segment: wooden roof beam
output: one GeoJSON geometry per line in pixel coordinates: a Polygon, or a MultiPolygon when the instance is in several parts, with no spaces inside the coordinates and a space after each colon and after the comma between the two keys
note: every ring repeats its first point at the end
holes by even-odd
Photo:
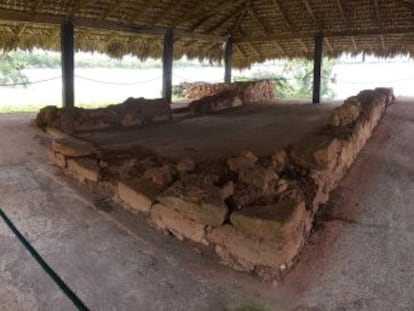
{"type": "MultiPolygon", "coordinates": [[[[73,24],[77,27],[81,27],[105,30],[108,31],[115,31],[127,33],[158,36],[166,34],[167,28],[154,26],[150,27],[142,26],[131,26],[119,23],[106,21],[102,21],[94,19],[81,17],[73,17],[72,20],[73,24]]],[[[29,12],[15,11],[4,10],[0,9],[0,20],[6,20],[10,21],[40,24],[61,25],[66,20],[66,16],[61,15],[39,14],[34,15],[29,12]]],[[[175,30],[174,33],[177,37],[182,37],[192,39],[210,41],[217,41],[224,42],[227,38],[224,36],[219,36],[185,31],[179,30],[175,30]]]]}
{"type": "Polygon", "coordinates": [[[382,35],[380,36],[382,49],[385,51],[386,50],[386,46],[385,37],[386,36],[382,35]]]}
{"type": "Polygon", "coordinates": [[[351,36],[351,41],[353,45],[355,51],[356,50],[357,52],[358,48],[355,38],[353,37],[355,36],[351,36]]]}
{"type": "Polygon", "coordinates": [[[233,43],[234,46],[240,53],[245,59],[248,59],[248,57],[246,53],[242,47],[237,44],[235,44],[233,43]]]}
{"type": "Polygon", "coordinates": [[[306,45],[303,41],[304,40],[299,39],[295,39],[296,42],[301,46],[302,50],[306,53],[308,52],[308,49],[306,45]]]}
{"type": "Polygon", "coordinates": [[[262,22],[259,18],[256,13],[253,9],[253,8],[250,7],[246,9],[249,14],[254,20],[259,27],[262,33],[267,36],[268,35],[268,31],[264,24],[262,22]]]}
{"type": "Polygon", "coordinates": [[[342,21],[347,21],[345,14],[345,13],[341,0],[336,0],[336,4],[340,13],[341,17],[344,20],[342,21]]]}
{"type": "Polygon", "coordinates": [[[293,26],[292,24],[285,13],[284,12],[278,0],[271,0],[271,2],[276,11],[282,16],[282,18],[287,26],[290,28],[293,28],[293,26]]]}
{"type": "Polygon", "coordinates": [[[238,21],[238,19],[243,13],[243,11],[241,12],[238,11],[240,11],[238,8],[237,11],[233,12],[232,12],[224,17],[218,22],[214,25],[206,30],[206,33],[210,33],[216,30],[224,25],[232,19],[236,17],[238,21]],[[236,12],[240,12],[238,13],[236,12]]]}
{"type": "Polygon", "coordinates": [[[200,5],[192,10],[190,15],[188,16],[181,17],[173,22],[173,26],[179,25],[186,22],[190,21],[196,18],[199,18],[199,19],[216,14],[219,12],[238,5],[243,2],[245,2],[245,0],[237,0],[233,1],[222,1],[221,3],[210,9],[200,18],[199,15],[205,10],[205,7],[206,1],[204,1],[200,2],[200,5]]]}
{"type": "MultiPolygon", "coordinates": [[[[151,7],[156,3],[160,1],[158,0],[146,0],[143,5],[138,6],[137,10],[134,11],[134,12],[128,20],[130,24],[134,24],[137,20],[138,21],[141,16],[151,7]]],[[[170,13],[169,9],[168,12],[170,13]]]]}
{"type": "Polygon", "coordinates": [[[98,1],[96,0],[75,0],[75,5],[73,5],[71,10],[69,16],[72,16],[79,12],[81,10],[86,8],[92,4],[98,1]]]}
{"type": "Polygon", "coordinates": [[[274,45],[281,51],[282,51],[283,54],[287,57],[288,57],[288,55],[285,49],[281,46],[279,42],[276,41],[275,43],[274,41],[274,45]]]}
{"type": "Polygon", "coordinates": [[[231,27],[229,31],[229,35],[234,35],[239,29],[243,20],[247,14],[247,8],[249,4],[247,4],[245,9],[237,20],[235,24],[231,27]]]}
{"type": "Polygon", "coordinates": [[[326,37],[324,37],[324,39],[325,43],[328,48],[329,52],[333,52],[333,48],[328,38],[326,37]]]}
{"type": "MultiPolygon", "coordinates": [[[[43,0],[36,0],[34,3],[34,4],[30,10],[30,14],[34,14],[36,11],[41,5],[43,0]]],[[[26,28],[28,24],[29,23],[24,23],[26,24],[20,25],[18,26],[16,32],[16,36],[19,37],[20,37],[22,33],[23,33],[26,28]]]]}
{"type": "MultiPolygon", "coordinates": [[[[244,6],[245,5],[241,6],[239,6],[226,15],[217,23],[213,26],[209,28],[206,32],[207,33],[214,31],[219,28],[230,20],[236,17],[237,17],[243,13],[242,10],[244,6]]],[[[212,15],[208,15],[204,18],[201,19],[194,25],[191,28],[192,31],[196,29],[202,25],[212,17],[214,16],[214,14],[212,15]]]]}
{"type": "Polygon", "coordinates": [[[302,0],[303,3],[306,8],[307,11],[311,17],[314,24],[316,24],[316,18],[312,8],[309,3],[308,0],[302,0]]]}
{"type": "MultiPolygon", "coordinates": [[[[325,37],[331,38],[340,37],[347,37],[370,36],[389,35],[393,35],[414,34],[414,26],[410,26],[412,27],[395,28],[387,30],[387,29],[352,30],[338,31],[322,31],[325,37]]],[[[252,36],[238,37],[234,38],[234,42],[256,42],[277,41],[295,39],[309,39],[315,36],[315,32],[303,32],[292,34],[293,33],[273,34],[266,36],[252,36]]]]}
{"type": "Polygon", "coordinates": [[[117,0],[108,7],[103,14],[101,18],[101,20],[105,20],[111,15],[119,9],[125,1],[126,0],[117,0]]]}

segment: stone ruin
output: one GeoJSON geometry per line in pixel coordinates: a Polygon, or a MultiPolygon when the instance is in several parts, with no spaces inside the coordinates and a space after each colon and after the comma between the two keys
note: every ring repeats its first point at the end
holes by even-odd
{"type": "Polygon", "coordinates": [[[117,105],[111,105],[105,108],[91,109],[85,109],[74,107],[62,108],[60,109],[55,106],[48,106],[41,109],[36,118],[35,123],[38,127],[45,128],[50,127],[59,129],[70,134],[77,132],[83,132],[136,126],[147,123],[166,121],[170,120],[172,116],[170,105],[165,99],[159,99],[129,98],[124,102],[117,105]]]}
{"type": "MultiPolygon", "coordinates": [[[[121,104],[95,109],[84,109],[76,107],[62,108],[58,108],[55,106],[48,106],[41,109],[36,118],[35,123],[38,127],[45,128],[51,127],[61,130],[66,133],[71,134],[78,132],[84,132],[133,127],[141,125],[172,120],[173,111],[169,102],[164,99],[129,98],[121,104]]],[[[193,100],[186,109],[195,114],[211,113],[238,107],[247,102],[257,102],[266,101],[274,99],[274,89],[275,87],[271,81],[264,80],[262,81],[234,83],[232,84],[223,83],[217,84],[206,84],[189,87],[189,91],[193,100]],[[199,92],[195,90],[204,90],[199,92]]]]}
{"type": "Polygon", "coordinates": [[[186,83],[184,86],[184,93],[187,98],[192,100],[188,107],[194,113],[202,114],[219,112],[220,111],[241,106],[245,103],[266,102],[274,100],[276,94],[275,90],[276,86],[274,82],[270,80],[260,80],[256,81],[227,83],[218,83],[214,84],[204,83],[186,83]]]}
{"type": "Polygon", "coordinates": [[[200,250],[215,253],[223,263],[235,269],[254,273],[267,280],[277,279],[283,276],[295,262],[311,231],[314,218],[320,206],[328,201],[329,195],[337,186],[355,160],[374,130],[388,106],[394,99],[392,90],[382,88],[362,92],[334,110],[326,126],[312,137],[267,155],[258,157],[251,151],[243,151],[229,158],[205,162],[196,162],[190,158],[172,159],[138,148],[122,152],[107,152],[97,149],[90,144],[52,129],[48,131],[55,139],[49,154],[50,161],[67,173],[119,202],[132,211],[146,218],[154,228],[188,242],[200,250]]]}

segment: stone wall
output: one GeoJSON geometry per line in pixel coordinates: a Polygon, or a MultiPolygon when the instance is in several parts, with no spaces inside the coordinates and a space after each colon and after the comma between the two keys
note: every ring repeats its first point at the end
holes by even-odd
{"type": "Polygon", "coordinates": [[[220,83],[214,84],[202,83],[186,84],[184,94],[185,92],[186,97],[193,100],[189,105],[190,110],[195,113],[209,113],[216,112],[240,106],[245,103],[271,101],[275,98],[275,82],[268,80],[259,80],[261,81],[228,83],[220,83]]]}
{"type": "Polygon", "coordinates": [[[146,123],[165,121],[171,119],[171,112],[169,103],[163,99],[156,99],[150,100],[142,98],[129,98],[124,102],[117,105],[111,105],[105,108],[95,109],[84,109],[75,107],[71,108],[58,108],[55,106],[49,106],[41,109],[36,118],[35,122],[38,127],[46,128],[50,127],[59,129],[67,133],[102,130],[107,129],[128,127],[140,125],[146,123]]]}
{"type": "Polygon", "coordinates": [[[372,91],[363,91],[358,96],[348,99],[344,104],[333,111],[330,120],[319,133],[308,139],[263,157],[257,157],[252,151],[242,151],[230,158],[197,163],[190,159],[167,159],[145,150],[132,150],[127,154],[116,154],[97,151],[86,143],[69,137],[58,136],[49,155],[50,160],[69,174],[84,182],[104,190],[128,208],[144,217],[157,229],[187,241],[199,249],[214,251],[223,263],[239,270],[252,272],[265,279],[277,279],[284,275],[293,264],[309,235],[314,217],[320,205],[328,201],[330,193],[338,184],[352,164],[370,136],[393,98],[392,89],[377,89],[372,91]]]}
{"type": "Polygon", "coordinates": [[[213,84],[196,82],[198,83],[185,83],[184,88],[184,95],[189,99],[198,99],[231,90],[236,91],[240,97],[242,101],[251,102],[269,100],[274,99],[276,95],[275,92],[275,83],[270,80],[259,80],[257,81],[253,81],[229,83],[215,83],[213,84]]]}

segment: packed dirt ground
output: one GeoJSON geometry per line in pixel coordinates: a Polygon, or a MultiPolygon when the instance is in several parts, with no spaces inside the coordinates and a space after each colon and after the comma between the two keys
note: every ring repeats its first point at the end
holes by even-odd
{"type": "MultiPolygon", "coordinates": [[[[1,162],[0,185],[3,194],[0,203],[16,224],[45,258],[92,309],[107,310],[117,309],[130,310],[247,310],[314,310],[411,310],[414,304],[411,293],[414,284],[410,275],[410,261],[413,256],[411,244],[413,240],[412,195],[413,175],[410,168],[414,145],[410,143],[413,129],[414,102],[399,100],[387,113],[351,170],[336,192],[335,199],[320,217],[319,230],[314,233],[298,264],[282,283],[262,283],[250,275],[233,272],[194,252],[188,247],[158,233],[135,219],[131,221],[125,213],[78,186],[47,165],[46,152],[49,142],[47,138],[27,125],[31,115],[5,115],[0,118],[1,162]]],[[[13,310],[72,310],[72,307],[21,247],[9,231],[1,224],[0,231],[0,309],[13,310]]]]}

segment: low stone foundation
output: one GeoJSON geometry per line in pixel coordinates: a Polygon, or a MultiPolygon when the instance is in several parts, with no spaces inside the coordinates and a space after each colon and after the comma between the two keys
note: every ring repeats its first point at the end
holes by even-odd
{"type": "Polygon", "coordinates": [[[54,134],[56,141],[49,153],[50,161],[81,181],[100,189],[131,210],[145,217],[152,226],[181,240],[186,240],[199,249],[214,251],[222,262],[238,270],[252,272],[265,279],[280,278],[292,264],[309,236],[314,216],[321,204],[327,202],[329,195],[346,173],[369,138],[393,98],[392,89],[377,89],[372,91],[364,91],[333,111],[330,120],[322,130],[311,138],[265,156],[257,157],[252,151],[242,151],[230,158],[198,163],[191,159],[172,159],[144,150],[130,150],[126,152],[105,152],[76,139],[54,134]],[[79,152],[73,151],[81,145],[79,152]]]}
{"type": "Polygon", "coordinates": [[[189,105],[190,110],[195,113],[212,113],[240,106],[246,103],[272,101],[275,97],[275,82],[268,80],[258,80],[260,81],[228,83],[222,83],[214,84],[202,83],[186,84],[184,92],[187,98],[194,99],[189,105]]]}
{"type": "Polygon", "coordinates": [[[253,81],[227,83],[184,83],[184,94],[188,99],[197,100],[205,97],[210,96],[227,91],[236,91],[243,102],[257,102],[275,99],[276,93],[276,86],[274,82],[270,80],[259,80],[253,81]]]}
{"type": "Polygon", "coordinates": [[[129,98],[124,102],[117,105],[111,105],[105,108],[95,109],[84,109],[75,107],[71,108],[58,108],[55,106],[49,106],[41,109],[36,118],[35,122],[38,127],[45,128],[50,127],[59,129],[70,134],[77,132],[83,132],[117,128],[121,128],[135,126],[147,123],[166,121],[171,119],[171,111],[169,103],[163,99],[158,99],[150,100],[142,98],[129,98]]]}

